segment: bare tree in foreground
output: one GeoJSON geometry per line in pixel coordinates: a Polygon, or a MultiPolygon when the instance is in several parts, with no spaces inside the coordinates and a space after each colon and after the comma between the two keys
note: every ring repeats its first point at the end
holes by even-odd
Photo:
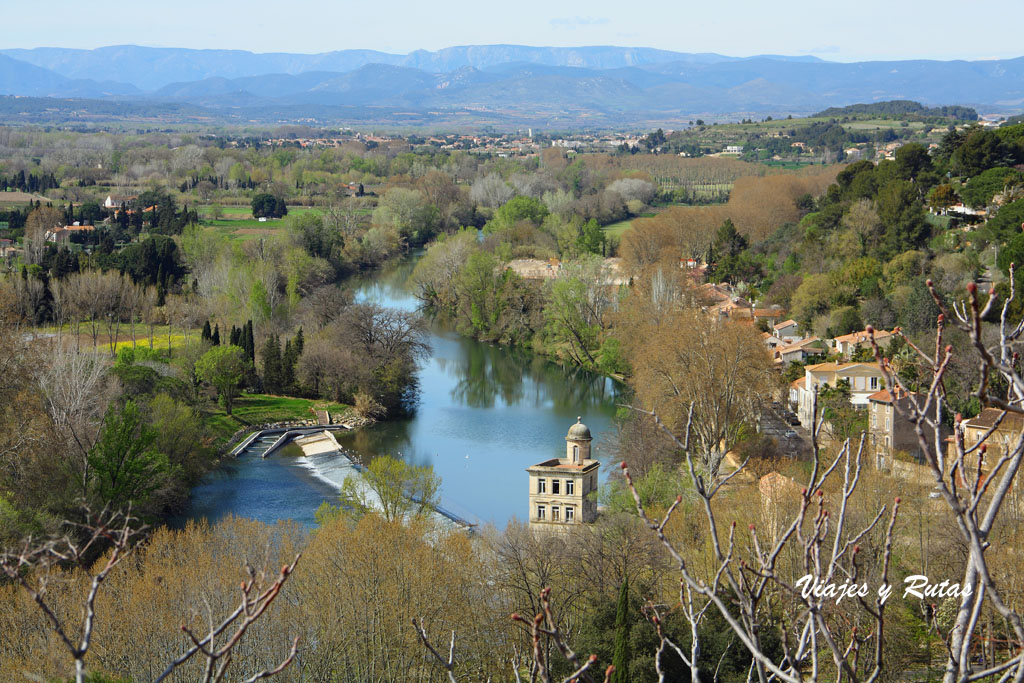
{"type": "MultiPolygon", "coordinates": [[[[11,580],[15,581],[28,593],[75,662],[75,681],[81,683],[86,680],[85,658],[91,643],[96,621],[95,602],[100,589],[112,570],[136,548],[147,528],[128,513],[105,511],[95,515],[86,509],[86,523],[73,525],[80,533],[38,543],[27,540],[16,550],[0,552],[0,569],[11,580]],[[61,617],[47,598],[47,588],[58,566],[75,565],[82,566],[105,548],[106,553],[95,566],[83,604],[82,621],[76,632],[67,619],[61,617]]],[[[275,580],[268,585],[264,574],[246,566],[248,578],[241,585],[241,603],[231,614],[216,623],[211,613],[209,632],[202,638],[183,625],[181,629],[192,640],[192,646],[167,666],[155,681],[163,681],[179,667],[198,655],[205,659],[202,680],[206,683],[222,680],[232,660],[232,652],[250,626],[262,616],[278,595],[299,561],[297,555],[292,563],[283,567],[275,580]]],[[[274,668],[262,670],[245,679],[246,683],[271,677],[287,668],[296,657],[298,641],[296,637],[287,657],[274,668]]]]}
{"type": "MultiPolygon", "coordinates": [[[[1008,314],[1015,297],[1015,264],[1009,265],[1010,294],[1000,305],[994,287],[989,290],[987,302],[981,304],[975,283],[968,284],[968,301],[946,305],[929,279],[927,286],[940,310],[934,352],[930,353],[907,342],[931,370],[930,382],[923,385],[924,391],[910,395],[909,405],[899,413],[913,423],[927,465],[969,551],[960,585],[972,591],[962,593],[953,628],[943,635],[948,652],[943,681],[974,681],[1001,674],[1000,680],[1024,681],[1024,627],[1019,610],[1014,608],[994,580],[987,555],[991,548],[989,536],[1011,493],[1024,456],[1024,431],[1004,448],[993,448],[992,462],[986,462],[989,440],[1009,414],[1024,415],[1024,383],[1020,362],[1020,338],[1024,330],[1024,320],[1012,325],[1008,314]],[[945,327],[948,323],[968,334],[978,367],[977,385],[974,394],[982,405],[1002,411],[991,428],[974,444],[966,443],[964,426],[960,415],[955,415],[952,447],[946,450],[939,429],[944,420],[945,378],[956,352],[944,339],[945,327]],[[975,668],[972,659],[972,646],[976,644],[979,617],[986,605],[997,612],[1013,632],[1008,647],[1017,653],[1003,662],[975,668]],[[987,327],[982,321],[998,312],[998,333],[993,344],[985,341],[987,327]]],[[[889,386],[908,389],[883,356],[872,336],[872,343],[889,386]]]]}
{"type": "Polygon", "coordinates": [[[80,527],[85,531],[85,540],[78,542],[70,536],[35,544],[29,538],[18,551],[8,551],[0,554],[0,568],[11,579],[17,581],[30,596],[42,612],[75,662],[76,682],[81,683],[85,675],[84,659],[90,646],[95,620],[95,601],[101,585],[111,571],[133,547],[144,528],[136,526],[138,521],[129,514],[111,513],[104,511],[80,527]],[[84,612],[79,638],[75,636],[47,602],[46,595],[51,570],[56,564],[83,563],[106,542],[112,547],[100,570],[93,575],[84,603],[84,612]]]}
{"type": "MultiPolygon", "coordinates": [[[[823,421],[815,407],[812,472],[799,497],[799,511],[771,544],[759,537],[753,524],[742,544],[734,524],[723,531],[711,500],[736,472],[719,482],[706,480],[695,463],[691,445],[693,410],[682,439],[674,437],[653,411],[647,411],[683,452],[690,479],[706,517],[716,568],[709,576],[700,576],[665,532],[667,523],[682,500],[680,495],[661,520],[649,518],[627,469],[625,475],[642,519],[663,543],[680,570],[680,605],[691,626],[692,641],[689,656],[663,633],[657,611],[648,610],[661,640],[655,664],[663,681],[661,658],[669,648],[685,661],[696,682],[701,665],[698,626],[708,608],[717,610],[753,658],[751,675],[761,681],[839,680],[876,681],[885,671],[885,599],[875,592],[851,595],[873,626],[865,633],[843,629],[827,615],[836,595],[825,598],[808,589],[833,583],[863,583],[871,558],[881,585],[889,585],[893,538],[900,501],[897,497],[890,512],[884,504],[864,527],[850,528],[849,502],[861,480],[864,436],[856,446],[847,440],[833,461],[828,463],[817,442],[823,421]],[[761,639],[767,613],[765,601],[770,593],[789,597],[794,609],[788,612],[781,627],[783,657],[770,658],[761,639]],[[806,576],[795,582],[777,568],[787,546],[795,547],[806,576]],[[882,534],[880,558],[859,557],[860,545],[872,533],[882,534]],[[838,493],[824,491],[829,477],[840,479],[838,493]]],[[[983,306],[972,283],[968,288],[968,302],[948,308],[929,281],[928,286],[940,310],[933,355],[907,342],[931,369],[919,392],[911,393],[871,338],[888,386],[911,395],[907,408],[894,401],[900,416],[913,423],[926,464],[967,549],[955,624],[943,633],[934,620],[931,626],[944,641],[947,655],[943,681],[964,683],[996,676],[1002,681],[1024,681],[1024,629],[1020,614],[994,580],[986,554],[991,551],[990,532],[1007,501],[1024,456],[1024,432],[986,462],[989,440],[1009,413],[1024,414],[1024,381],[1020,369],[1019,338],[1024,332],[1024,322],[1011,325],[1007,317],[1015,291],[1001,304],[996,342],[987,344],[984,323],[999,307],[993,288],[983,306]],[[956,415],[952,448],[947,452],[942,431],[946,393],[944,378],[954,356],[954,349],[944,341],[944,329],[948,321],[970,336],[971,348],[961,351],[976,357],[978,372],[974,394],[984,406],[1002,410],[994,425],[975,443],[966,443],[963,420],[956,415]],[[975,661],[980,616],[986,607],[995,611],[1010,628],[1006,661],[975,661]]]]}
{"type": "MultiPolygon", "coordinates": [[[[572,650],[567,641],[566,634],[560,629],[552,612],[549,599],[551,588],[543,588],[539,597],[542,611],[530,619],[513,612],[511,621],[524,625],[529,630],[531,645],[530,682],[552,683],[553,678],[548,666],[548,658],[545,651],[548,644],[553,645],[572,666],[573,671],[563,679],[563,683],[581,682],[586,683],[596,683],[591,673],[597,666],[597,655],[591,655],[584,661],[572,650]]],[[[424,646],[446,671],[450,683],[457,683],[455,672],[455,631],[452,632],[448,657],[443,657],[431,643],[421,620],[412,619],[412,623],[424,646]]],[[[518,658],[512,661],[512,672],[517,683],[522,683],[518,658]]],[[[608,683],[616,668],[610,664],[605,670],[604,683],[608,683]]]]}
{"type": "MultiPolygon", "coordinates": [[[[680,495],[660,520],[650,518],[624,462],[623,470],[641,519],[656,534],[674,560],[680,574],[680,607],[690,627],[691,642],[688,655],[662,631],[659,612],[650,605],[647,614],[659,633],[660,646],[654,659],[660,680],[664,680],[662,657],[670,648],[685,662],[695,683],[701,678],[700,626],[709,608],[717,610],[752,657],[751,675],[761,681],[776,680],[789,681],[818,680],[823,674],[823,657],[830,658],[835,680],[877,680],[883,668],[882,638],[885,603],[877,597],[871,605],[863,595],[855,598],[872,617],[877,627],[865,637],[846,634],[826,615],[832,599],[822,594],[803,594],[797,582],[779,571],[779,559],[794,548],[805,576],[811,585],[862,581],[857,556],[860,542],[877,527],[888,507],[883,505],[866,527],[849,529],[848,506],[862,475],[863,437],[856,448],[848,440],[829,464],[817,443],[823,423],[815,410],[814,457],[809,480],[799,495],[799,511],[771,541],[761,539],[752,523],[745,544],[739,540],[734,522],[724,531],[720,529],[712,499],[747,463],[722,479],[709,481],[701,472],[690,439],[693,416],[692,409],[682,440],[674,436],[654,411],[644,411],[673,439],[683,455],[693,488],[706,519],[716,569],[709,578],[700,575],[664,530],[683,499],[680,495]],[[782,634],[783,657],[778,662],[766,653],[764,639],[770,599],[778,595],[797,604],[782,634]],[[825,483],[839,471],[843,479],[834,500],[825,500],[825,483]],[[871,647],[875,655],[868,662],[862,661],[862,653],[871,647]]],[[[882,579],[887,582],[892,535],[899,502],[897,498],[886,527],[882,579]]]]}

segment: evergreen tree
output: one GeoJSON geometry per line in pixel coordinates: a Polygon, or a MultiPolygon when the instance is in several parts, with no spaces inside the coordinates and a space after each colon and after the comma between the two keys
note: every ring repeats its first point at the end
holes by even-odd
{"type": "Polygon", "coordinates": [[[295,349],[296,356],[301,356],[303,351],[304,345],[304,336],[302,327],[300,326],[295,336],[293,345],[295,349]]]}
{"type": "Polygon", "coordinates": [[[201,332],[201,337],[202,341],[208,342],[212,342],[212,336],[211,327],[208,318],[205,322],[201,332]]]}
{"type": "Polygon", "coordinates": [[[215,324],[213,332],[211,336],[211,341],[213,345],[218,346],[220,345],[220,341],[219,324],[215,324]]]}
{"type": "Polygon", "coordinates": [[[611,677],[611,683],[629,683],[629,663],[631,658],[629,637],[630,635],[628,595],[628,578],[625,578],[621,586],[617,609],[615,631],[615,643],[612,663],[615,669],[611,677]]]}
{"type": "Polygon", "coordinates": [[[741,255],[749,246],[747,240],[735,227],[731,219],[727,219],[717,230],[715,239],[713,243],[713,255],[717,257],[714,268],[714,279],[718,281],[731,280],[736,274],[737,266],[740,260],[741,255]]]}
{"type": "Polygon", "coordinates": [[[261,351],[263,366],[263,382],[264,390],[268,393],[277,394],[281,393],[282,385],[282,362],[279,338],[276,334],[271,334],[267,338],[261,351]]]}
{"type": "Polygon", "coordinates": [[[282,366],[281,371],[282,391],[285,393],[290,393],[295,383],[295,367],[298,357],[298,353],[294,344],[286,340],[282,356],[282,366]]]}
{"type": "Polygon", "coordinates": [[[248,320],[243,330],[241,341],[243,349],[245,350],[251,363],[255,363],[255,354],[253,328],[252,320],[248,320]]]}

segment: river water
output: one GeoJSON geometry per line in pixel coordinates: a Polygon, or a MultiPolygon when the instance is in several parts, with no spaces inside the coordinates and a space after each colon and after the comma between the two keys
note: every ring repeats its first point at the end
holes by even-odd
{"type": "MultiPolygon", "coordinates": [[[[527,519],[527,467],[552,457],[564,457],[566,432],[580,415],[594,434],[593,454],[603,462],[602,479],[610,461],[609,445],[620,387],[616,381],[581,370],[561,366],[524,350],[483,343],[462,337],[439,321],[431,321],[427,340],[432,350],[419,369],[420,397],[413,415],[337,436],[340,444],[368,459],[381,454],[398,456],[415,465],[430,465],[441,478],[442,506],[470,521],[504,526],[511,518],[527,519]]],[[[216,520],[230,513],[269,522],[288,518],[313,526],[315,509],[324,501],[335,502],[346,465],[341,455],[306,457],[289,448],[267,458],[242,456],[210,474],[193,490],[186,518],[216,520]]],[[[418,303],[410,291],[409,276],[416,261],[413,256],[356,283],[356,299],[413,311],[418,303]]]]}

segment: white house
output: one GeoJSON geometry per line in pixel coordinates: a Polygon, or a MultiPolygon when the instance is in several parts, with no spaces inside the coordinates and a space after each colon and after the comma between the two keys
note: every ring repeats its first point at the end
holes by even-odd
{"type": "MultiPolygon", "coordinates": [[[[834,338],[832,346],[837,353],[848,359],[852,357],[858,350],[871,348],[871,335],[865,330],[856,332],[834,338]]],[[[891,343],[894,338],[894,334],[885,330],[875,330],[874,335],[875,341],[880,347],[885,348],[891,343]]]]}
{"type": "Polygon", "coordinates": [[[826,343],[817,337],[811,337],[786,345],[776,348],[774,354],[776,361],[784,365],[794,361],[799,362],[806,361],[808,357],[818,355],[823,355],[827,354],[828,348],[826,343]]]}
{"type": "Polygon", "coordinates": [[[836,387],[842,381],[848,382],[850,389],[850,403],[858,407],[866,407],[869,402],[869,397],[883,388],[884,376],[878,363],[823,363],[807,366],[802,384],[795,383],[791,388],[796,390],[797,414],[801,423],[806,427],[811,428],[813,421],[814,393],[816,389],[820,393],[824,387],[836,387]]]}
{"type": "Polygon", "coordinates": [[[795,321],[790,319],[785,321],[778,323],[773,326],[773,332],[775,336],[790,344],[799,341],[803,338],[798,331],[799,324],[795,321]]]}

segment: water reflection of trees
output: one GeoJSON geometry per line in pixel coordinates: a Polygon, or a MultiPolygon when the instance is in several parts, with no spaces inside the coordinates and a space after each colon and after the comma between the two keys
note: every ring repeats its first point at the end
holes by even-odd
{"type": "Polygon", "coordinates": [[[337,437],[340,445],[364,458],[364,464],[368,464],[369,460],[378,455],[391,455],[397,457],[413,451],[410,429],[412,421],[407,419],[401,419],[381,423],[342,434],[337,437]]]}
{"type": "Polygon", "coordinates": [[[524,404],[539,407],[550,405],[554,408],[585,411],[592,408],[607,409],[617,400],[621,390],[617,382],[578,368],[567,368],[520,349],[488,345],[464,338],[460,343],[462,352],[457,360],[445,362],[445,370],[453,369],[457,380],[451,391],[453,401],[474,408],[493,408],[499,399],[506,405],[524,404]]]}

